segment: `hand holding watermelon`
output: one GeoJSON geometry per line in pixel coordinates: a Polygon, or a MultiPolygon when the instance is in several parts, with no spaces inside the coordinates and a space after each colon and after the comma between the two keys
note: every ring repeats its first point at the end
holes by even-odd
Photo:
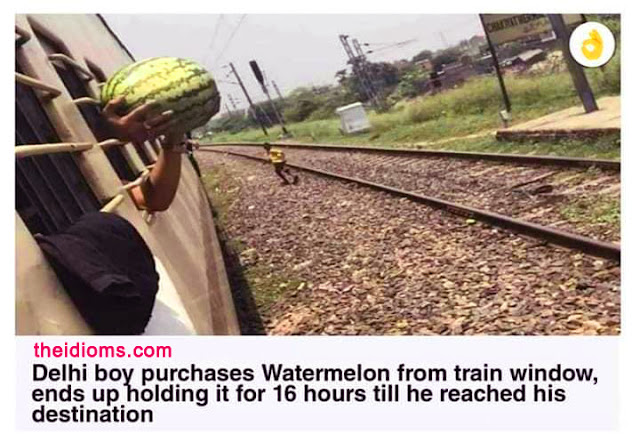
{"type": "Polygon", "coordinates": [[[121,96],[108,102],[103,111],[103,115],[111,127],[116,137],[121,140],[141,143],[149,139],[155,138],[168,132],[173,124],[173,111],[169,110],[164,112],[159,112],[159,110],[154,102],[148,102],[132,110],[124,115],[120,115],[125,103],[125,98],[121,96]]]}
{"type": "Polygon", "coordinates": [[[172,57],[154,57],[125,66],[118,71],[102,86],[101,97],[105,115],[120,138],[124,136],[127,140],[142,141],[161,135],[183,134],[208,122],[210,118],[219,111],[220,97],[215,81],[207,70],[193,61],[172,57]]]}

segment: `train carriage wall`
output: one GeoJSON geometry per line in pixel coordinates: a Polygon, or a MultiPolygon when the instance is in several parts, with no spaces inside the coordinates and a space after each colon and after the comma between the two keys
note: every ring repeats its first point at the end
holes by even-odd
{"type": "MultiPolygon", "coordinates": [[[[175,199],[167,211],[157,213],[152,217],[137,209],[126,192],[116,212],[127,219],[136,227],[154,254],[162,263],[173,283],[191,322],[198,334],[239,334],[239,329],[218,241],[206,194],[190,162],[183,160],[180,183],[175,199]]],[[[62,90],[62,95],[51,99],[38,92],[41,103],[61,142],[97,142],[54,68],[37,36],[44,36],[64,48],[64,52],[86,69],[98,67],[108,77],[120,67],[133,61],[132,56],[99,15],[16,14],[16,26],[32,35],[31,39],[16,49],[16,60],[25,74],[62,90]]],[[[16,333],[20,335],[51,334],[67,335],[91,333],[48,264],[20,216],[16,213],[16,333]]],[[[98,199],[104,204],[118,194],[122,184],[101,148],[95,148],[74,155],[82,174],[98,199]]],[[[139,174],[145,166],[132,147],[127,146],[124,151],[139,174]]],[[[95,97],[99,96],[98,80],[94,79],[87,82],[87,86],[95,97]]]]}

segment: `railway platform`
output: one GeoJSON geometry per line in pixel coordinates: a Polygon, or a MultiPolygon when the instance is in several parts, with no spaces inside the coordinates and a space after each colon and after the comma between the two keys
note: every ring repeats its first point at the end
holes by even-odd
{"type": "Polygon", "coordinates": [[[501,129],[496,132],[496,139],[508,141],[537,139],[552,140],[562,138],[589,138],[612,134],[620,134],[621,120],[621,107],[620,96],[602,97],[596,101],[600,110],[586,114],[582,106],[576,106],[552,113],[545,116],[515,125],[509,128],[501,129]]]}

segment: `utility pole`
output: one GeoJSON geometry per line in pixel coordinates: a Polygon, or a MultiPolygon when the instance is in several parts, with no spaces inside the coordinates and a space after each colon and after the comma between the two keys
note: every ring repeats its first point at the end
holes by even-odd
{"type": "Polygon", "coordinates": [[[358,56],[358,61],[360,64],[360,69],[361,69],[366,82],[367,82],[370,90],[372,91],[374,100],[377,106],[379,105],[378,92],[372,79],[372,77],[367,61],[366,56],[363,51],[357,39],[352,39],[352,42],[358,56]]]}
{"type": "Polygon", "coordinates": [[[237,110],[236,102],[235,101],[234,97],[230,94],[228,94],[228,99],[231,104],[234,111],[237,110]]]}
{"type": "Polygon", "coordinates": [[[271,81],[272,85],[278,96],[280,100],[283,100],[283,97],[279,89],[279,88],[274,80],[271,81]]]}
{"type": "MultiPolygon", "coordinates": [[[[254,105],[242,81],[233,64],[230,61],[229,65],[231,69],[249,104],[249,108],[253,111],[254,105]]],[[[258,116],[256,112],[253,112],[255,119],[262,129],[265,136],[269,135],[262,121],[258,116]]]]}
{"type": "Polygon", "coordinates": [[[355,75],[363,91],[369,100],[373,102],[376,108],[378,104],[374,94],[365,80],[363,75],[360,69],[360,65],[348,41],[348,35],[339,35],[339,38],[348,57],[348,63],[352,65],[354,75],[355,75]]]}
{"type": "Polygon", "coordinates": [[[564,21],[562,14],[547,14],[553,30],[556,36],[560,41],[564,58],[572,78],[574,86],[580,96],[585,112],[588,113],[598,110],[597,104],[592,91],[585,74],[583,67],[576,62],[571,55],[569,45],[570,34],[564,21]]]}
{"type": "Polygon", "coordinates": [[[250,66],[255,76],[263,91],[266,96],[269,103],[283,131],[283,135],[286,137],[290,135],[285,125],[284,120],[282,116],[272,100],[267,87],[265,83],[265,77],[263,73],[255,60],[250,60],[250,66]]]}

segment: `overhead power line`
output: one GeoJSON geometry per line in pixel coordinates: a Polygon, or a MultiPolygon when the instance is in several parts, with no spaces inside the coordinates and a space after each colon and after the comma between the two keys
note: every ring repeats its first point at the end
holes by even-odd
{"type": "Polygon", "coordinates": [[[220,26],[224,18],[224,14],[220,14],[217,21],[216,22],[212,36],[211,40],[206,50],[206,52],[203,58],[203,64],[205,65],[208,60],[210,55],[213,51],[213,49],[220,26]]]}
{"type": "Polygon", "coordinates": [[[237,23],[235,27],[226,42],[223,48],[214,61],[213,64],[216,65],[220,58],[223,56],[240,27],[244,20],[247,14],[243,14],[237,23]]]}
{"type": "MultiPolygon", "coordinates": [[[[376,47],[367,51],[367,53],[371,53],[389,50],[392,49],[403,47],[415,42],[419,40],[417,38],[413,38],[413,39],[403,41],[386,45],[381,47],[376,47]]],[[[363,46],[369,47],[372,45],[369,43],[363,43],[363,46]]]]}

